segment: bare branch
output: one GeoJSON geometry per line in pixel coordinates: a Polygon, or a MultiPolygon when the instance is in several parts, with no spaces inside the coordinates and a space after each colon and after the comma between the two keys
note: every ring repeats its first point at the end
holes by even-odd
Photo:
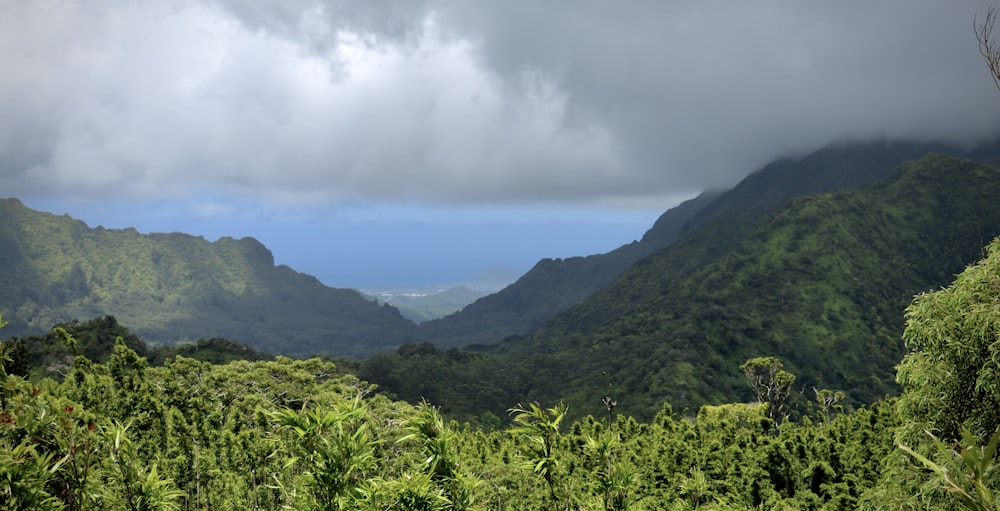
{"type": "Polygon", "coordinates": [[[973,27],[979,45],[980,53],[985,59],[992,74],[994,82],[997,88],[1000,89],[1000,42],[996,41],[992,36],[992,31],[997,18],[998,12],[995,7],[990,7],[987,11],[982,24],[979,23],[978,16],[974,18],[973,27]]]}

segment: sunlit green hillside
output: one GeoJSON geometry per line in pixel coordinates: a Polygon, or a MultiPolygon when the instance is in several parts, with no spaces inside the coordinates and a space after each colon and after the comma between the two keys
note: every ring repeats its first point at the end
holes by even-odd
{"type": "Polygon", "coordinates": [[[408,339],[414,324],[400,316],[396,309],[371,303],[352,290],[328,288],[312,277],[283,266],[275,266],[271,252],[253,238],[223,238],[213,243],[202,238],[179,233],[145,235],[131,229],[119,230],[92,228],[72,218],[32,211],[15,199],[0,200],[0,285],[4,290],[0,302],[12,334],[43,332],[55,323],[112,314],[147,340],[160,343],[216,337],[233,339],[270,352],[303,355],[325,353],[341,356],[358,356],[397,345],[408,339]]]}

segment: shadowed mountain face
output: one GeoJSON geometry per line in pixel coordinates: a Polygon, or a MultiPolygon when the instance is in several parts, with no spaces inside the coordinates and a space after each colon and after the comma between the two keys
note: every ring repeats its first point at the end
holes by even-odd
{"type": "MultiPolygon", "coordinates": [[[[420,325],[420,338],[444,347],[474,344],[494,344],[512,336],[528,334],[541,327],[548,321],[609,284],[635,263],[662,250],[689,234],[700,241],[688,245],[689,254],[678,267],[671,270],[682,274],[716,259],[751,230],[767,220],[793,197],[847,188],[856,188],[886,177],[894,167],[932,151],[965,154],[960,148],[937,144],[879,141],[868,143],[835,144],[801,158],[780,160],[757,171],[729,191],[704,193],[664,213],[639,241],[604,254],[558,260],[542,260],[518,281],[500,292],[477,300],[458,313],[420,325]]],[[[997,152],[986,146],[978,151],[983,158],[997,152]]]]}
{"type": "Polygon", "coordinates": [[[396,309],[364,300],[356,291],[326,287],[315,278],[275,264],[271,252],[253,238],[223,238],[215,242],[180,233],[142,235],[133,229],[117,230],[94,228],[71,218],[32,211],[15,199],[0,200],[0,285],[5,291],[0,300],[0,309],[10,323],[4,333],[11,336],[44,331],[56,323],[111,314],[149,342],[160,343],[215,337],[232,339],[271,352],[301,355],[323,353],[341,356],[362,356],[410,340],[415,324],[401,317],[396,309]]]}

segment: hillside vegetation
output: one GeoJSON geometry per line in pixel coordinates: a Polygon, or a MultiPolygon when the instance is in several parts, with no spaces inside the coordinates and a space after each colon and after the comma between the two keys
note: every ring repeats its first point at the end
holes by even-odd
{"type": "Polygon", "coordinates": [[[995,167],[937,154],[901,166],[885,180],[860,190],[846,190],[797,199],[709,264],[684,273],[677,268],[691,268],[690,254],[702,252],[704,229],[632,267],[610,286],[562,314],[533,335],[510,340],[482,353],[403,348],[395,353],[378,355],[360,364],[359,373],[400,398],[428,397],[457,413],[475,416],[488,404],[496,416],[509,401],[565,399],[583,413],[598,413],[601,396],[612,390],[626,413],[649,420],[664,400],[681,409],[695,410],[701,405],[751,399],[737,366],[749,357],[776,355],[798,376],[797,392],[804,395],[814,387],[844,390],[850,402],[867,403],[898,390],[893,382],[894,367],[902,355],[902,312],[914,294],[944,286],[966,265],[982,256],[984,246],[1000,232],[1000,172],[995,167]]]}
{"type": "Polygon", "coordinates": [[[369,386],[322,360],[235,361],[220,366],[181,357],[154,368],[121,341],[103,363],[77,356],[64,380],[25,379],[6,370],[11,359],[0,356],[0,508],[37,510],[128,509],[473,510],[502,509],[693,509],[722,500],[734,509],[783,506],[802,508],[827,504],[837,509],[851,509],[876,488],[881,462],[893,449],[892,434],[897,422],[890,402],[844,415],[835,409],[798,423],[785,422],[780,430],[754,406],[738,405],[703,410],[697,418],[676,416],[666,404],[652,422],[640,423],[629,417],[589,418],[563,423],[565,409],[528,405],[512,412],[517,427],[507,430],[472,430],[447,421],[429,404],[414,406],[371,394],[369,386]]]}
{"type": "Polygon", "coordinates": [[[45,377],[60,378],[69,372],[77,355],[95,362],[105,362],[114,354],[116,345],[120,342],[153,365],[163,365],[166,361],[179,356],[216,364],[220,364],[238,360],[272,360],[273,356],[227,339],[218,338],[206,339],[167,345],[151,346],[112,316],[102,316],[84,322],[74,321],[55,325],[45,333],[11,338],[7,343],[9,360],[6,365],[8,372],[38,379],[45,377]]]}
{"type": "Polygon", "coordinates": [[[987,144],[968,150],[943,144],[896,141],[846,142],[833,144],[802,157],[778,160],[758,170],[724,193],[717,191],[706,192],[665,212],[641,239],[605,254],[541,261],[517,282],[500,292],[480,299],[459,312],[421,325],[420,337],[444,348],[475,344],[494,344],[512,336],[530,334],[557,315],[610,284],[635,263],[662,250],[687,237],[697,239],[686,245],[687,256],[669,271],[684,275],[726,253],[755,228],[768,220],[794,197],[864,186],[885,177],[898,165],[933,151],[972,156],[981,161],[995,161],[998,151],[995,145],[987,144]]]}
{"type": "Polygon", "coordinates": [[[5,290],[0,299],[0,310],[5,310],[11,336],[42,332],[57,323],[111,314],[151,342],[162,343],[217,337],[232,339],[267,351],[301,355],[327,353],[342,356],[360,356],[401,344],[411,336],[415,324],[401,317],[396,309],[366,301],[354,290],[329,288],[312,277],[275,264],[271,252],[254,239],[222,238],[212,244],[202,238],[179,233],[143,235],[133,229],[92,228],[72,218],[33,211],[14,199],[0,200],[0,285],[5,290]]]}

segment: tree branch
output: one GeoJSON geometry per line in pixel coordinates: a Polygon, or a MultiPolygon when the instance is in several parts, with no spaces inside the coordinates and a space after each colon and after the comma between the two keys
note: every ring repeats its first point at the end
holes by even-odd
{"type": "Polygon", "coordinates": [[[991,7],[987,10],[985,18],[981,25],[978,20],[978,16],[974,18],[973,27],[979,46],[980,53],[984,57],[991,72],[996,87],[1000,90],[1000,45],[992,36],[992,32],[997,16],[998,12],[995,7],[991,7]]]}

